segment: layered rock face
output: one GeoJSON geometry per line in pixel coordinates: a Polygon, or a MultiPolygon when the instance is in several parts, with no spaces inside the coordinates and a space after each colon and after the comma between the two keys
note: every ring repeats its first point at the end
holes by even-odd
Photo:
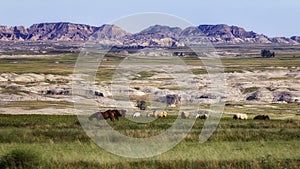
{"type": "Polygon", "coordinates": [[[13,40],[14,41],[21,41],[25,40],[28,34],[28,30],[22,26],[18,26],[7,28],[9,27],[4,26],[0,26],[0,40],[7,41],[13,40]]]}
{"type": "Polygon", "coordinates": [[[243,43],[264,44],[268,43],[281,44],[289,44],[294,45],[300,43],[300,36],[294,36],[290,38],[282,37],[271,38],[264,35],[256,33],[252,31],[247,31],[243,28],[236,26],[229,26],[224,24],[214,25],[200,25],[196,27],[190,27],[183,29],[177,27],[173,27],[158,25],[150,26],[150,27],[135,34],[131,34],[114,25],[110,25],[106,24],[99,27],[91,26],[89,25],[61,22],[59,23],[45,23],[35,24],[27,28],[20,26],[10,27],[0,26],[0,41],[77,41],[86,41],[90,39],[99,40],[107,44],[116,44],[128,46],[155,47],[182,47],[186,41],[187,37],[191,44],[195,44],[199,43],[199,37],[204,37],[211,42],[221,44],[239,44],[243,43]]]}
{"type": "Polygon", "coordinates": [[[44,41],[45,40],[70,41],[83,41],[88,40],[89,36],[95,32],[97,28],[92,26],[79,24],[61,23],[42,23],[40,24],[35,24],[28,28],[28,34],[26,38],[26,40],[31,40],[33,41],[40,40],[44,41]]]}

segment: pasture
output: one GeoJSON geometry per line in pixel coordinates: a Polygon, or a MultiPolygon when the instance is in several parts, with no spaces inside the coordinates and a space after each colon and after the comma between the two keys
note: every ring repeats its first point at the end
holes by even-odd
{"type": "MultiPolygon", "coordinates": [[[[61,96],[53,95],[45,96],[31,90],[44,85],[52,87],[63,85],[71,86],[69,80],[51,80],[27,82],[17,81],[2,81],[0,87],[0,93],[3,100],[13,98],[14,100],[0,102],[0,113],[5,110],[7,114],[0,114],[0,168],[20,168],[20,164],[27,168],[71,169],[82,168],[110,168],[115,169],[119,168],[126,169],[136,168],[140,169],[163,168],[221,168],[225,169],[238,168],[280,168],[298,169],[300,165],[300,120],[299,103],[281,104],[272,102],[261,97],[261,100],[247,101],[246,99],[234,100],[240,96],[246,97],[248,93],[260,92],[263,97],[265,93],[269,95],[281,90],[287,90],[292,93],[299,93],[299,68],[300,62],[299,51],[277,51],[278,55],[274,58],[260,58],[258,49],[251,57],[230,57],[221,59],[224,66],[224,70],[228,75],[228,83],[229,91],[238,91],[232,94],[231,100],[226,101],[224,113],[216,130],[206,143],[199,144],[199,135],[206,119],[197,119],[191,130],[182,142],[169,151],[151,158],[133,159],[116,156],[98,147],[86,134],[82,128],[76,116],[72,115],[19,115],[24,112],[29,113],[39,110],[51,111],[51,114],[59,114],[59,110],[72,109],[74,105],[71,95],[61,96]],[[248,120],[233,120],[233,113],[244,113],[248,115],[248,120]],[[257,114],[267,114],[271,120],[252,120],[257,114]]],[[[78,54],[74,53],[63,54],[20,57],[16,55],[0,58],[0,74],[11,76],[18,74],[34,73],[48,75],[58,75],[68,79],[73,72],[78,54]]],[[[141,117],[132,116],[131,112],[127,114],[127,118],[121,117],[119,121],[111,122],[108,118],[107,122],[116,130],[123,134],[131,137],[144,138],[157,134],[170,127],[175,120],[176,108],[170,108],[167,118],[160,118],[150,123],[134,123],[133,121],[146,118],[142,111],[141,117]]],[[[142,71],[132,79],[131,88],[137,88],[142,87],[146,84],[157,89],[175,91],[180,90],[178,85],[169,85],[172,78],[165,76],[159,76],[163,72],[157,71],[142,71]]],[[[109,85],[117,65],[123,60],[124,56],[113,54],[106,57],[99,68],[95,80],[104,86],[109,85]]],[[[182,59],[191,69],[194,74],[200,77],[207,73],[201,60],[189,56],[182,59]]],[[[208,86],[203,77],[199,82],[199,90],[205,91],[208,86]]],[[[149,96],[130,95],[130,99],[134,103],[149,96]]],[[[199,109],[209,109],[209,102],[204,102],[199,105],[199,109]]],[[[99,122],[94,119],[91,123],[97,124],[99,122]]],[[[102,109],[109,108],[102,105],[102,109]]],[[[105,98],[110,99],[111,95],[105,98]]]]}
{"type": "MultiPolygon", "coordinates": [[[[12,72],[17,73],[35,73],[54,74],[65,75],[72,74],[79,53],[75,54],[46,55],[43,57],[37,57],[33,55],[31,57],[19,58],[18,55],[13,56],[5,58],[1,58],[0,67],[0,73],[8,73],[12,72]]],[[[274,67],[298,67],[300,64],[300,57],[298,54],[282,53],[274,58],[246,57],[242,58],[238,57],[234,58],[221,58],[222,63],[224,66],[226,72],[241,72],[245,71],[266,70],[274,69],[274,67]]],[[[97,80],[107,80],[113,74],[114,68],[104,68],[108,65],[116,65],[120,63],[124,58],[124,56],[116,54],[108,54],[101,63],[104,67],[100,67],[97,76],[99,79],[97,80]]],[[[202,61],[193,57],[180,58],[188,65],[193,66],[203,66],[202,61]]],[[[193,69],[193,74],[205,74],[207,73],[205,69],[193,69]]],[[[153,72],[141,72],[141,79],[147,77],[151,77],[153,74],[153,72]]]]}
{"type": "MultiPolygon", "coordinates": [[[[206,142],[202,144],[197,143],[200,132],[205,120],[198,119],[185,139],[173,149],[156,157],[141,159],[132,159],[117,156],[107,152],[100,148],[85,134],[78,121],[76,116],[46,115],[0,115],[0,166],[10,168],[21,160],[27,161],[28,166],[35,165],[35,168],[71,168],[162,168],[267,168],[298,168],[300,164],[300,145],[299,141],[300,133],[300,120],[291,119],[277,120],[270,120],[266,121],[262,120],[255,121],[251,119],[245,120],[233,120],[232,116],[226,115],[223,116],[217,129],[210,139],[206,142]],[[10,154],[15,154],[19,155],[17,159],[10,154]]],[[[176,116],[169,116],[165,118],[158,119],[148,125],[142,124],[134,123],[129,120],[122,117],[120,120],[115,122],[107,121],[114,129],[126,135],[133,137],[148,137],[151,131],[158,132],[171,126],[176,116]]]]}

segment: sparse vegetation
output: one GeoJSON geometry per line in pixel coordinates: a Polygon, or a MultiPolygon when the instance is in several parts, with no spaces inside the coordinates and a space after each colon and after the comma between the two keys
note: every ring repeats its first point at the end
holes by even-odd
{"type": "Polygon", "coordinates": [[[261,51],[261,56],[264,58],[268,58],[275,57],[275,52],[270,52],[272,51],[264,49],[262,50],[261,51]]]}
{"type": "Polygon", "coordinates": [[[255,86],[253,87],[244,88],[240,89],[242,90],[242,93],[249,93],[257,91],[257,90],[260,88],[255,86]]]}
{"type": "Polygon", "coordinates": [[[64,54],[62,55],[53,55],[42,57],[36,57],[33,55],[32,57],[24,58],[8,58],[0,59],[1,60],[0,65],[0,73],[6,73],[13,72],[18,74],[27,73],[33,73],[52,74],[67,75],[73,73],[74,66],[78,55],[74,54],[64,54]],[[59,61],[59,63],[56,62],[59,61]]]}
{"type": "Polygon", "coordinates": [[[148,78],[153,76],[154,74],[155,76],[155,72],[143,71],[142,71],[138,73],[139,77],[132,79],[135,80],[140,80],[148,78]]]}
{"type": "Polygon", "coordinates": [[[26,110],[33,110],[47,108],[52,107],[58,109],[67,108],[71,108],[73,107],[73,103],[65,101],[43,101],[36,100],[32,101],[14,101],[8,102],[5,104],[1,104],[0,107],[4,108],[15,107],[20,107],[26,110]]]}

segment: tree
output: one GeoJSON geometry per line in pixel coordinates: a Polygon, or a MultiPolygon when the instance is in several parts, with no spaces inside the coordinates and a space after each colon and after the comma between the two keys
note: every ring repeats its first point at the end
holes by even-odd
{"type": "Polygon", "coordinates": [[[275,57],[275,52],[270,52],[272,51],[264,49],[262,50],[261,51],[261,56],[264,58],[268,58],[275,57]]]}
{"type": "Polygon", "coordinates": [[[143,99],[142,101],[138,100],[137,102],[137,106],[135,107],[137,107],[141,110],[146,110],[146,106],[147,108],[146,103],[143,99]]]}

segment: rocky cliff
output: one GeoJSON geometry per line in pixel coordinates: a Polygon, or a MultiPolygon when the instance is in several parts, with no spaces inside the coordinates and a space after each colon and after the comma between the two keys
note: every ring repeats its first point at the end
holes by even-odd
{"type": "MultiPolygon", "coordinates": [[[[106,24],[99,27],[91,26],[89,25],[62,22],[58,23],[45,23],[35,24],[27,28],[20,26],[10,27],[0,26],[0,41],[83,41],[88,41],[90,38],[113,44],[114,43],[129,46],[158,47],[180,47],[185,44],[180,40],[189,37],[204,37],[214,43],[223,44],[236,44],[245,43],[264,44],[268,43],[283,44],[292,44],[290,45],[300,44],[300,36],[294,36],[290,38],[282,37],[277,37],[273,38],[265,36],[266,35],[256,33],[252,31],[247,31],[243,28],[236,26],[229,26],[224,24],[214,25],[200,25],[196,27],[190,27],[183,29],[177,27],[173,27],[157,25],[152,26],[136,34],[131,34],[114,25],[108,25],[106,24]]],[[[197,43],[197,40],[191,39],[192,43],[197,43]]]]}

